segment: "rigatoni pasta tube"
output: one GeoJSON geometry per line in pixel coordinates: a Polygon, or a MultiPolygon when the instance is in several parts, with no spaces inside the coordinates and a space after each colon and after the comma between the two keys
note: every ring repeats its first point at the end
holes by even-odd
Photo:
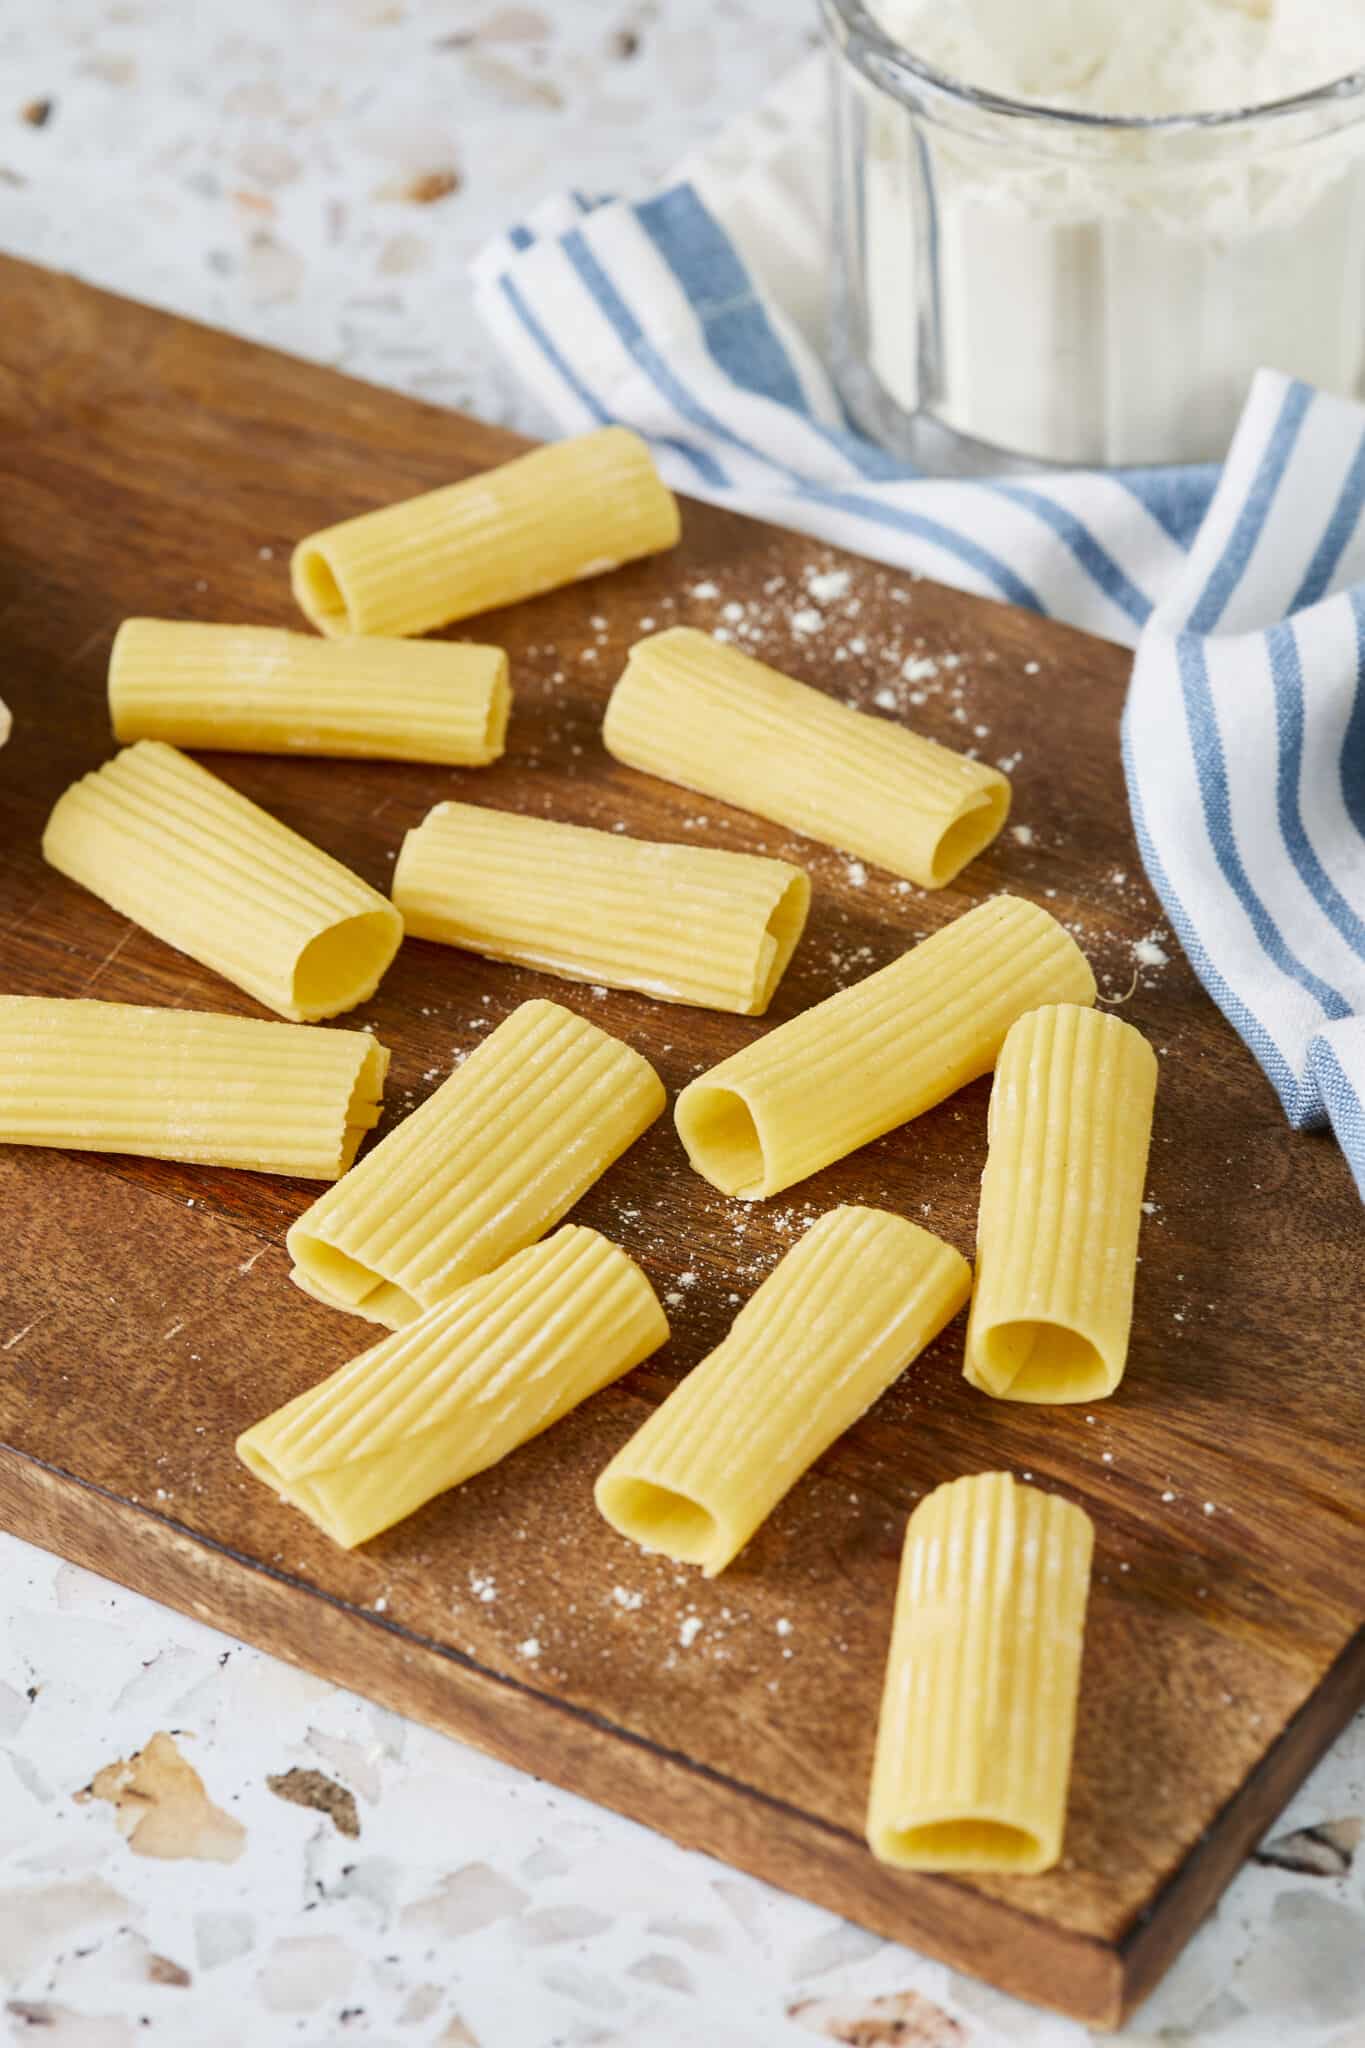
{"type": "Polygon", "coordinates": [[[779,860],[688,845],[654,843],[573,825],[445,801],[405,838],[395,871],[392,893],[409,933],[589,983],[641,990],[657,998],[756,1016],[766,1009],[803,930],[811,896],[805,871],[779,860]]]}
{"type": "Polygon", "coordinates": [[[807,1467],[868,1408],[964,1305],[971,1287],[971,1268],[954,1248],[900,1217],[873,1209],[843,1206],[825,1215],[791,1250],[738,1314],[727,1337],[664,1401],[602,1472],[594,1490],[599,1510],[612,1526],[647,1550],[701,1566],[709,1578],[725,1568],[807,1467]]]}
{"type": "Polygon", "coordinates": [[[917,1115],[992,1068],[1008,1028],[1020,1014],[1048,1001],[1094,1002],[1094,976],[1075,942],[1048,913],[1020,898],[992,897],[924,940],[900,959],[773,1030],[689,1084],[676,1100],[676,1125],[695,1169],[723,1192],[749,1200],[771,1196],[917,1115]]]}
{"type": "Polygon", "coordinates": [[[964,1370],[969,1382],[998,1398],[1039,1403],[1094,1401],[1113,1393],[1124,1373],[1132,1312],[1141,1209],[1155,1095],[1158,1059],[1139,1031],[1112,1015],[1064,1004],[1037,1010],[1015,1022],[1004,1041],[992,1089],[978,1223],[978,1283],[967,1335],[964,1370]]]}
{"type": "Polygon", "coordinates": [[[176,749],[159,742],[142,740],[70,787],[56,803],[43,836],[43,854],[53,866],[164,941],[216,971],[281,1015],[300,1021],[328,1017],[352,1008],[373,994],[404,934],[400,916],[389,901],[336,861],[176,749]]]}
{"type": "Polygon", "coordinates": [[[666,1092],[649,1062],[628,1046],[557,1003],[536,999],[517,1008],[422,1105],[384,1138],[353,1171],[298,1218],[286,1237],[297,1282],[320,1300],[393,1327],[401,1326],[546,1233],[662,1111],[666,1092]]]}
{"type": "Polygon", "coordinates": [[[239,1436],[236,1450],[250,1470],[346,1548],[366,1541],[437,1495],[492,1465],[645,1358],[669,1337],[667,1319],[648,1281],[627,1254],[592,1230],[568,1225],[540,1244],[529,1247],[239,1436]]]}
{"type": "Polygon", "coordinates": [[[456,484],[338,523],[303,540],[294,551],[290,573],[296,601],[323,634],[414,635],[605,571],[676,544],[681,529],[676,499],[659,478],[646,443],[624,427],[609,427],[538,449],[456,484]]]}
{"type": "Polygon", "coordinates": [[[868,1844],[883,1863],[918,1870],[1038,1873],[1058,1862],[1063,1842],[1093,1541],[1091,1521],[1079,1507],[996,1472],[942,1484],[918,1505],[907,1528],[877,1737],[867,1819],[868,1844]]]}
{"type": "Polygon", "coordinates": [[[113,730],[120,741],[148,739],[219,750],[396,759],[471,766],[486,765],[502,754],[511,700],[508,657],[502,649],[463,643],[356,637],[335,642],[271,627],[130,618],[120,626],[111,651],[108,686],[113,730]]]}
{"type": "Polygon", "coordinates": [[[608,704],[602,734],[608,751],[629,765],[728,803],[869,860],[930,889],[945,885],[996,837],[1009,813],[1010,785],[1004,774],[883,719],[854,710],[695,629],[678,627],[638,641],[608,704]]]}
{"type": "Polygon", "coordinates": [[[84,999],[0,996],[0,1142],[124,1153],[334,1181],[351,1165],[363,1134],[377,1123],[390,1052],[368,1033],[84,999]]]}

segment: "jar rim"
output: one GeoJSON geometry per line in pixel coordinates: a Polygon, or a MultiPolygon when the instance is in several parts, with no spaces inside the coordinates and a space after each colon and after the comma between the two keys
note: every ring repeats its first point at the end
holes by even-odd
{"type": "Polygon", "coordinates": [[[826,26],[846,56],[879,85],[925,101],[1011,121],[1023,118],[1077,136],[1188,134],[1230,131],[1307,113],[1347,107],[1365,99],[1365,67],[1295,95],[1233,108],[1151,115],[1115,115],[1018,98],[971,85],[914,54],[884,29],[865,0],[821,0],[826,26]]]}

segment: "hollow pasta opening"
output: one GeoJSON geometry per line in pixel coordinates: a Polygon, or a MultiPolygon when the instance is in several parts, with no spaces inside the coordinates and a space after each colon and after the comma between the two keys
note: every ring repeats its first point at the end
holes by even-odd
{"type": "Polygon", "coordinates": [[[272,1459],[247,1434],[238,1439],[235,1446],[238,1456],[255,1477],[263,1481],[283,1497],[288,1498],[285,1483],[272,1459]]]}
{"type": "Polygon", "coordinates": [[[508,663],[505,657],[491,693],[487,717],[482,737],[483,750],[490,759],[495,759],[503,752],[512,703],[508,663]]]}
{"type": "Polygon", "coordinates": [[[801,872],[794,875],[773,909],[765,928],[764,959],[761,966],[753,1014],[763,1014],[779,984],[804,929],[810,905],[811,890],[808,876],[801,872]]]}
{"type": "Polygon", "coordinates": [[[1042,1843],[1034,1832],[999,1821],[979,1819],[946,1819],[915,1827],[887,1830],[876,1847],[885,1860],[910,1868],[930,1870],[988,1870],[1034,1872],[1047,1865],[1042,1843]]]}
{"type": "Polygon", "coordinates": [[[295,1264],[321,1297],[350,1307],[363,1302],[383,1283],[378,1273],[317,1237],[294,1229],[287,1234],[287,1246],[295,1264]]]}
{"type": "Polygon", "coordinates": [[[295,1011],[305,1020],[330,1017],[353,1007],[371,994],[390,963],[402,937],[402,923],[393,911],[380,909],[343,919],[326,929],[305,946],[295,965],[291,997],[295,1011]]]}
{"type": "Polygon", "coordinates": [[[617,1530],[644,1548],[659,1551],[679,1561],[705,1565],[716,1543],[717,1530],[714,1518],[697,1500],[642,1479],[606,1476],[598,1483],[597,1500],[600,1511],[617,1530]]]}
{"type": "Polygon", "coordinates": [[[947,828],[935,847],[931,868],[933,886],[945,886],[998,835],[1008,814],[1011,794],[1008,783],[1002,778],[1000,782],[982,790],[965,811],[947,828]]]}
{"type": "Polygon", "coordinates": [[[320,631],[332,637],[354,631],[347,600],[323,550],[315,544],[302,543],[295,551],[292,563],[292,580],[295,596],[308,618],[320,631]]]}
{"type": "Polygon", "coordinates": [[[1111,1390],[1110,1373],[1097,1347],[1072,1327],[1043,1320],[1021,1320],[996,1324],[983,1333],[983,1362],[992,1391],[1003,1397],[1041,1403],[1077,1402],[1104,1398],[1111,1390]]]}
{"type": "Polygon", "coordinates": [[[691,1084],[679,1098],[676,1108],[676,1127],[695,1168],[724,1193],[747,1200],[762,1197],[766,1180],[766,1160],[755,1120],[743,1098],[733,1090],[700,1082],[691,1084]]]}

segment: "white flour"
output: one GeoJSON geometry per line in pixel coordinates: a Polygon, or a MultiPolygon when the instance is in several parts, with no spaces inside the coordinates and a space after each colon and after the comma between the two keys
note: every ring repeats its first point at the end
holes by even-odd
{"type": "MultiPolygon", "coordinates": [[[[1230,130],[1082,132],[1045,121],[917,118],[883,92],[870,97],[862,175],[866,230],[860,259],[869,357],[879,383],[905,414],[928,414],[961,435],[1028,457],[1087,464],[1211,460],[1223,455],[1255,369],[1268,365],[1344,393],[1358,388],[1365,328],[1365,122],[1350,99],[1330,100],[1322,110],[1230,130]]],[[[1238,109],[1314,89],[1365,65],[1365,0],[1046,0],[875,0],[881,22],[909,51],[960,82],[1038,104],[1126,118],[1238,109]]]]}
{"type": "Polygon", "coordinates": [[[876,0],[874,11],[888,32],[913,53],[959,81],[1035,103],[1128,117],[1240,109],[1313,90],[1365,65],[1365,0],[1142,0],[1034,0],[930,0],[876,0]]]}

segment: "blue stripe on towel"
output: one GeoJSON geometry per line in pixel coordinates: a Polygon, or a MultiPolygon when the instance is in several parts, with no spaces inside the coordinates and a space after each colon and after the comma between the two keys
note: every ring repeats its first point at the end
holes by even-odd
{"type": "Polygon", "coordinates": [[[1121,728],[1121,745],[1135,836],[1147,875],[1180,942],[1210,996],[1252,1049],[1289,1114],[1293,1115],[1301,1094],[1300,1083],[1276,1043],[1255,1014],[1231,988],[1211,958],[1195,924],[1164,867],[1147,824],[1133,754],[1129,715],[1126,711],[1121,728]]]}
{"type": "MultiPolygon", "coordinates": [[[[606,410],[597,395],[585,384],[540,323],[511,278],[504,276],[501,280],[501,288],[509,304],[544,356],[599,424],[609,424],[612,417],[606,410]]],[[[729,481],[725,473],[704,450],[678,440],[667,440],[660,444],[668,447],[691,465],[700,482],[711,487],[724,487],[729,481]]]]}
{"type": "Polygon", "coordinates": [[[1365,433],[1362,433],[1354,458],[1304,578],[1290,606],[1291,614],[1318,602],[1327,592],[1345,551],[1356,529],[1365,501],[1365,433]]]}
{"type": "Polygon", "coordinates": [[[1255,477],[1221,555],[1187,623],[1191,632],[1212,632],[1220,622],[1250,560],[1268,518],[1274,498],[1292,454],[1312,397],[1311,388],[1296,380],[1289,384],[1255,477]]]}
{"type": "Polygon", "coordinates": [[[732,243],[687,185],[675,187],[636,208],[637,218],[678,281],[703,326],[710,353],[722,371],[740,387],[810,417],[810,409],[799,378],[768,317],[755,296],[752,283],[732,243]]]}
{"type": "Polygon", "coordinates": [[[1189,633],[1179,636],[1175,643],[1188,727],[1208,835],[1219,868],[1230,891],[1251,924],[1266,955],[1280,971],[1298,982],[1334,1021],[1350,1014],[1350,1006],[1340,993],[1296,955],[1248,877],[1236,839],[1232,817],[1230,788],[1201,639],[1189,633]]]}
{"type": "Polygon", "coordinates": [[[1001,483],[995,487],[1001,495],[1032,511],[1064,541],[1078,562],[1117,607],[1139,627],[1145,623],[1152,609],[1151,602],[1137,587],[1077,516],[1056,503],[1042,492],[1019,485],[1001,483]]]}
{"type": "Polygon", "coordinates": [[[1293,624],[1287,621],[1270,630],[1267,640],[1279,742],[1276,784],[1277,815],[1283,840],[1300,879],[1346,943],[1365,961],[1365,924],[1323,867],[1304,825],[1300,801],[1304,737],[1304,678],[1293,624]]]}

